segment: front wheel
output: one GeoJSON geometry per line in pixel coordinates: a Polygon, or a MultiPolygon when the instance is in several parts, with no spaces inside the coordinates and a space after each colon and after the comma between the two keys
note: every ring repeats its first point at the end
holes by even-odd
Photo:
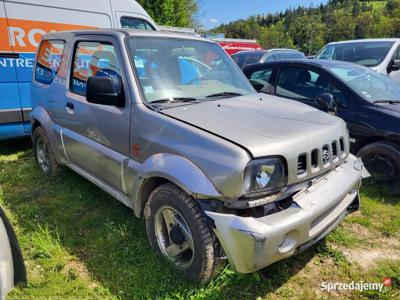
{"type": "Polygon", "coordinates": [[[400,194],[400,153],[399,148],[396,144],[386,141],[381,141],[366,145],[358,151],[357,156],[361,157],[366,168],[371,174],[372,178],[378,182],[387,186],[391,194],[396,195],[400,194]]]}
{"type": "Polygon", "coordinates": [[[215,272],[217,260],[215,245],[215,236],[206,222],[204,214],[196,201],[176,186],[170,183],[167,183],[155,189],[151,194],[145,208],[146,229],[150,244],[158,253],[165,257],[176,267],[184,272],[186,278],[194,281],[198,281],[204,284],[210,281],[215,272]]]}
{"type": "Polygon", "coordinates": [[[51,147],[50,142],[47,135],[45,131],[42,127],[37,127],[34,131],[32,138],[33,146],[33,150],[35,159],[40,168],[43,172],[51,177],[53,177],[57,175],[59,171],[60,167],[57,162],[51,147]]]}

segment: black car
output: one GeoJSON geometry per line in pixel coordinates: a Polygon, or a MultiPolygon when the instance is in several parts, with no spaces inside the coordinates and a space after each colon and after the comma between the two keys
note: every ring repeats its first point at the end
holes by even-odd
{"type": "Polygon", "coordinates": [[[243,69],[244,67],[252,64],[269,62],[281,60],[286,59],[305,59],[306,57],[304,53],[294,49],[277,48],[279,49],[260,50],[254,51],[241,51],[234,54],[232,56],[233,59],[239,67],[243,69]]]}
{"type": "Polygon", "coordinates": [[[369,68],[346,62],[321,60],[286,60],[248,66],[244,68],[244,73],[258,91],[296,100],[337,115],[345,120],[350,132],[352,152],[362,157],[364,163],[367,169],[378,182],[387,184],[392,194],[400,194],[400,85],[384,75],[379,74],[369,68]]]}

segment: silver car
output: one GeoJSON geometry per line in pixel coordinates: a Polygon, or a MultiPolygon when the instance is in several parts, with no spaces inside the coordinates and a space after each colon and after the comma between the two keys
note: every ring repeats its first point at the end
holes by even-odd
{"type": "Polygon", "coordinates": [[[13,288],[15,284],[26,284],[26,271],[21,250],[13,228],[4,211],[0,205],[0,300],[6,299],[8,292],[13,288]]]}
{"type": "Polygon", "coordinates": [[[54,176],[63,164],[92,182],[132,209],[137,217],[144,217],[151,247],[184,272],[187,278],[207,283],[216,272],[220,261],[227,257],[232,267],[241,273],[253,272],[302,251],[320,240],[337,226],[349,212],[359,208],[358,192],[362,175],[363,164],[349,153],[349,138],[345,123],[336,117],[300,103],[256,92],[235,63],[218,44],[206,39],[173,33],[121,30],[89,30],[45,35],[38,51],[31,90],[33,104],[32,121],[33,150],[38,164],[45,173],[54,176]]]}

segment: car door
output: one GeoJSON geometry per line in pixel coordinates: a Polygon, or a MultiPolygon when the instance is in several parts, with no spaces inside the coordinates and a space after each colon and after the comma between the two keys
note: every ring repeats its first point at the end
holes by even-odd
{"type": "Polygon", "coordinates": [[[310,67],[297,65],[285,65],[280,67],[276,78],[276,83],[275,92],[277,96],[296,100],[319,109],[321,109],[315,100],[320,95],[324,93],[329,93],[333,95],[337,111],[337,116],[343,119],[347,124],[350,131],[357,119],[357,112],[355,109],[351,93],[344,85],[331,75],[314,67],[310,67]]]}
{"type": "Polygon", "coordinates": [[[131,108],[131,104],[128,97],[129,93],[120,59],[121,55],[117,42],[114,38],[107,36],[97,36],[95,41],[89,36],[78,36],[74,42],[74,47],[71,62],[71,70],[65,98],[58,104],[62,106],[58,109],[61,113],[60,124],[63,128],[62,134],[66,156],[74,165],[95,176],[104,182],[120,191],[123,191],[121,170],[123,163],[129,158],[129,135],[131,108]],[[121,81],[126,98],[124,107],[107,106],[86,102],[86,83],[90,76],[109,76],[121,81]]]}
{"type": "Polygon", "coordinates": [[[276,81],[276,95],[281,97],[293,99],[315,107],[320,109],[315,100],[317,97],[324,93],[330,92],[329,80],[327,76],[316,70],[304,66],[294,65],[282,65],[279,69],[276,81]]]}
{"type": "Polygon", "coordinates": [[[19,55],[13,51],[12,46],[10,45],[8,21],[6,17],[4,2],[0,2],[0,32],[1,36],[0,41],[0,88],[1,92],[0,97],[0,127],[3,125],[15,125],[15,132],[0,132],[0,139],[4,137],[23,135],[24,131],[23,124],[22,126],[23,118],[20,96],[18,88],[18,82],[16,72],[16,59],[18,59],[19,55]]]}

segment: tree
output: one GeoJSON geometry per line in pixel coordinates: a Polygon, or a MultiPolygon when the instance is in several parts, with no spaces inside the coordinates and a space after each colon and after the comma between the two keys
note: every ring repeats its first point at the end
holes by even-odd
{"type": "Polygon", "coordinates": [[[199,8],[197,0],[138,0],[138,1],[154,20],[158,23],[162,25],[182,27],[196,26],[196,22],[195,18],[199,8]]]}

